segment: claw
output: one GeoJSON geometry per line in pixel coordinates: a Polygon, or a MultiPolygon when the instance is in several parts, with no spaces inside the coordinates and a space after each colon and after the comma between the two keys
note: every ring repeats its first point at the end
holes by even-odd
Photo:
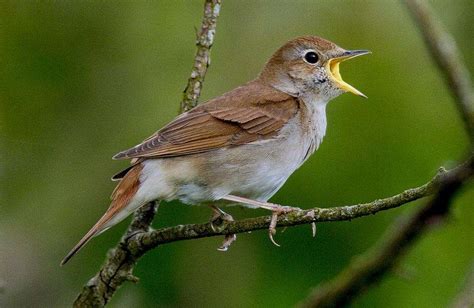
{"type": "Polygon", "coordinates": [[[271,232],[269,233],[269,237],[271,241],[275,246],[280,247],[282,246],[280,245],[275,241],[271,232]]]}
{"type": "Polygon", "coordinates": [[[276,234],[276,228],[278,216],[281,213],[277,211],[276,211],[272,213],[272,217],[270,222],[269,231],[269,237],[271,241],[275,246],[280,247],[280,245],[274,240],[273,235],[276,234]]]}
{"type": "MultiPolygon", "coordinates": [[[[210,226],[213,232],[217,232],[221,231],[224,226],[226,222],[233,222],[234,220],[232,216],[226,213],[217,207],[211,205],[211,210],[212,208],[213,214],[210,220],[210,226]],[[217,222],[218,224],[217,226],[213,223],[217,222]]],[[[228,250],[230,246],[237,238],[235,234],[229,234],[225,236],[221,246],[216,250],[224,252],[228,250]]]]}
{"type": "Polygon", "coordinates": [[[212,220],[210,222],[210,226],[213,232],[216,232],[216,229],[212,220]]]}
{"type": "MultiPolygon", "coordinates": [[[[316,235],[317,230],[316,223],[313,221],[311,224],[312,232],[312,236],[315,237],[316,235]]],[[[315,217],[315,213],[314,210],[312,210],[308,212],[305,216],[307,216],[313,219],[314,221],[315,217]]]]}
{"type": "Polygon", "coordinates": [[[279,247],[281,246],[273,240],[273,236],[276,232],[276,227],[277,223],[278,215],[285,213],[289,213],[295,211],[301,211],[301,209],[299,208],[284,206],[267,202],[249,199],[248,198],[232,195],[228,195],[222,198],[224,200],[235,202],[248,205],[252,205],[259,208],[266,209],[272,211],[272,217],[270,222],[269,231],[269,237],[272,243],[279,247]]]}
{"type": "Polygon", "coordinates": [[[228,234],[230,235],[226,235],[222,244],[217,250],[220,251],[224,252],[228,250],[230,246],[237,238],[236,234],[228,234]]]}
{"type": "Polygon", "coordinates": [[[214,232],[218,232],[219,230],[219,226],[226,222],[233,222],[234,220],[232,216],[226,213],[217,207],[215,206],[210,206],[213,212],[213,213],[210,219],[210,224],[211,228],[214,232]],[[217,226],[215,224],[216,222],[217,226]]]}

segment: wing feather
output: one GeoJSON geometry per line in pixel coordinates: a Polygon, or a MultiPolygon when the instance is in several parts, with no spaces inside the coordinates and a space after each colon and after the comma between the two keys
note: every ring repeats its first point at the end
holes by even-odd
{"type": "Polygon", "coordinates": [[[297,99],[277,90],[272,88],[249,84],[199,106],[181,115],[162,129],[138,145],[132,148],[117,154],[113,159],[138,158],[160,158],[194,154],[210,151],[221,148],[249,143],[258,140],[272,138],[297,112],[299,108],[299,103],[297,99]],[[267,97],[267,100],[261,99],[267,97]]]}

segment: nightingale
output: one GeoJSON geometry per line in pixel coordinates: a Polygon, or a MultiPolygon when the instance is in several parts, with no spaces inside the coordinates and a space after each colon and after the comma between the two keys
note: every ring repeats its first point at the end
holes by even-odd
{"type": "MultiPolygon", "coordinates": [[[[131,166],[116,175],[111,179],[119,181],[111,197],[111,203],[106,212],[60,263],[64,264],[91,239],[121,221],[142,206],[155,200],[178,200],[188,205],[206,204],[215,212],[211,219],[211,226],[219,219],[232,221],[232,217],[221,210],[220,205],[239,204],[252,208],[261,208],[273,211],[268,233],[272,242],[278,215],[297,209],[267,202],[282,186],[292,173],[301,166],[320,145],[326,132],[326,106],[329,101],[346,91],[362,97],[367,97],[342,79],[339,70],[339,63],[370,52],[366,50],[346,50],[327,40],[314,36],[302,36],[289,41],[274,53],[257,78],[218,97],[210,100],[180,115],[141,143],[115,155],[113,159],[131,159],[131,166]]],[[[221,250],[225,250],[236,237],[232,235],[225,237],[221,250]]]]}

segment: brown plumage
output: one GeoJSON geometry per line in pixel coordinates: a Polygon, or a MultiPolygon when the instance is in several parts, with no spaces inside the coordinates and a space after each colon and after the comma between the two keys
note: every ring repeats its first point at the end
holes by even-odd
{"type": "Polygon", "coordinates": [[[298,109],[298,102],[295,98],[272,87],[253,81],[218,98],[209,101],[180,116],[140,144],[128,150],[121,152],[114,156],[114,159],[123,159],[151,157],[156,158],[179,156],[200,153],[224,147],[240,145],[271,137],[290,119],[295,115],[298,109]]]}
{"type": "Polygon", "coordinates": [[[140,163],[145,158],[160,158],[195,154],[209,151],[224,147],[240,145],[271,137],[290,119],[295,115],[299,107],[298,100],[273,88],[264,86],[253,81],[218,98],[209,101],[181,115],[162,129],[148,138],[142,143],[128,150],[121,152],[114,156],[114,159],[135,159],[132,166],[115,175],[112,179],[121,180],[112,194],[112,203],[106,212],[91,229],[68,254],[61,263],[63,265],[94,237],[107,229],[110,221],[121,211],[125,208],[139,187],[140,163]]]}
{"type": "Polygon", "coordinates": [[[110,226],[109,224],[114,217],[126,206],[137,191],[139,184],[139,176],[142,169],[142,165],[138,164],[130,169],[116,187],[111,196],[112,201],[111,204],[105,213],[97,222],[63,259],[60,265],[63,265],[71,258],[85,245],[89,242],[91,238],[106,230],[110,226]]]}
{"type": "Polygon", "coordinates": [[[154,200],[179,200],[188,204],[224,202],[230,201],[272,210],[274,214],[270,226],[270,235],[273,234],[277,215],[283,211],[281,207],[266,202],[284,183],[291,174],[317,149],[325,134],[326,126],[325,106],[329,101],[346,91],[363,96],[360,92],[343,81],[339,73],[339,63],[368,51],[347,51],[328,41],[314,36],[305,36],[290,41],[275,52],[257,79],[196,107],[178,117],[138,145],[115,155],[113,159],[131,159],[131,166],[112,177],[120,181],[112,195],[112,202],[108,210],[62,261],[63,265],[92,238],[120,221],[139,207],[154,200]]]}

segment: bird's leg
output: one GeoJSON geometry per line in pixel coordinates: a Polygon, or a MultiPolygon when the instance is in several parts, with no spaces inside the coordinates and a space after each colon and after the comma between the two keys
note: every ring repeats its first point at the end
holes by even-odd
{"type": "MultiPolygon", "coordinates": [[[[225,222],[232,222],[234,221],[233,217],[222,210],[216,206],[212,205],[208,205],[212,209],[213,213],[210,220],[211,229],[215,232],[219,231],[215,224],[216,223],[218,224],[216,225],[221,225],[225,222]]],[[[225,235],[224,240],[222,244],[218,249],[220,251],[227,251],[230,246],[236,239],[236,234],[229,234],[225,235]]]]}
{"type": "Polygon", "coordinates": [[[276,232],[276,228],[278,216],[282,214],[302,210],[294,207],[284,206],[280,205],[266,202],[259,201],[237,196],[227,195],[223,199],[239,203],[246,204],[269,210],[272,212],[272,215],[269,227],[269,233],[270,241],[277,246],[281,246],[273,240],[273,236],[276,232]]]}
{"type": "Polygon", "coordinates": [[[209,205],[212,211],[212,215],[210,219],[210,221],[211,227],[214,232],[218,231],[216,227],[220,225],[224,222],[232,222],[234,221],[233,217],[216,206],[214,205],[209,205]]]}

